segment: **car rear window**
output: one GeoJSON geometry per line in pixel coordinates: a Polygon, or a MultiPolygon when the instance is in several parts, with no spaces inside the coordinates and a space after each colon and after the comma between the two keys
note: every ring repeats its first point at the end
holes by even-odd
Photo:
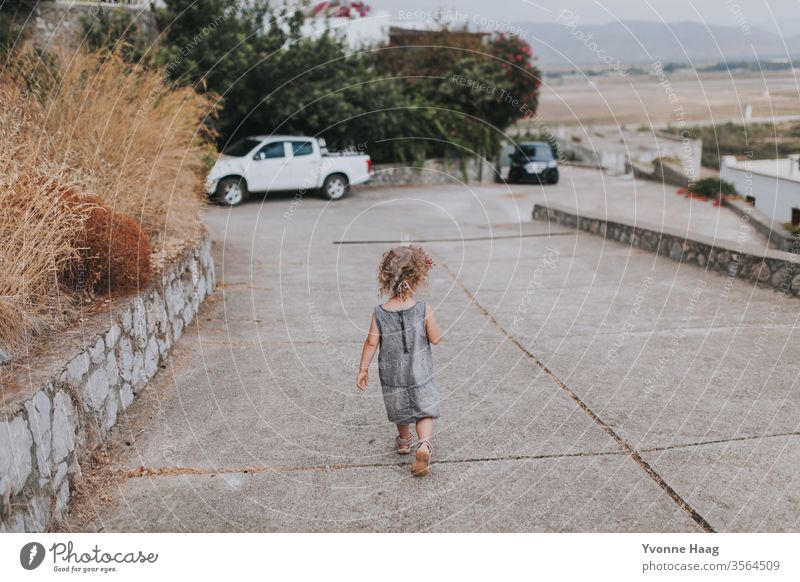
{"type": "Polygon", "coordinates": [[[235,142],[224,149],[223,153],[230,156],[238,157],[242,157],[246,155],[256,147],[260,142],[260,140],[252,138],[245,138],[235,142]]]}
{"type": "Polygon", "coordinates": [[[305,142],[290,142],[292,146],[294,156],[300,156],[311,155],[313,152],[313,146],[311,142],[303,141],[305,142]]]}
{"type": "Polygon", "coordinates": [[[518,147],[519,151],[529,159],[548,161],[553,159],[552,151],[548,145],[527,145],[523,144],[518,147]]]}

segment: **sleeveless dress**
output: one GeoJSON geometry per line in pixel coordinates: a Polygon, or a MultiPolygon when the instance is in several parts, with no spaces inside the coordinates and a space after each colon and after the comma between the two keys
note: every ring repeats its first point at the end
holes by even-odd
{"type": "Polygon", "coordinates": [[[420,302],[405,310],[389,311],[378,305],[375,309],[375,316],[380,335],[380,349],[378,357],[379,374],[388,420],[396,424],[410,424],[425,417],[438,418],[440,414],[440,402],[438,388],[434,380],[431,346],[425,328],[425,302],[420,302]]]}

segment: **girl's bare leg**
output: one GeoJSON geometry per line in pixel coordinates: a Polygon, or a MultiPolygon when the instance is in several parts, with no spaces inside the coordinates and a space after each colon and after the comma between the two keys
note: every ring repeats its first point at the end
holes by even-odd
{"type": "Polygon", "coordinates": [[[410,425],[406,424],[396,424],[400,438],[407,440],[410,434],[410,425]]]}
{"type": "Polygon", "coordinates": [[[433,419],[429,417],[419,419],[416,424],[416,429],[417,435],[419,440],[428,440],[432,437],[433,431],[433,419]]]}

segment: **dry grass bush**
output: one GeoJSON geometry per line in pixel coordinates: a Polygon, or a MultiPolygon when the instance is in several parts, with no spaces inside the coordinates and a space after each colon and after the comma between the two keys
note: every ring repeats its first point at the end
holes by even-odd
{"type": "Polygon", "coordinates": [[[96,294],[111,296],[135,292],[149,284],[152,276],[151,256],[152,252],[148,237],[137,222],[128,215],[116,211],[93,197],[81,197],[75,202],[88,206],[88,214],[75,243],[79,254],[62,272],[62,281],[71,289],[78,292],[91,290],[96,294]]]}
{"type": "Polygon", "coordinates": [[[30,147],[38,138],[43,109],[35,97],[18,84],[6,78],[0,78],[0,165],[0,348],[15,355],[28,344],[35,333],[60,322],[74,312],[74,299],[63,293],[59,283],[59,272],[77,256],[73,242],[83,227],[84,215],[81,207],[71,209],[60,193],[72,188],[79,189],[80,185],[69,181],[63,168],[51,160],[39,160],[35,148],[30,147]]]}
{"type": "Polygon", "coordinates": [[[191,87],[171,88],[161,71],[146,69],[125,63],[118,55],[78,53],[58,70],[57,86],[46,89],[42,99],[46,115],[43,121],[45,148],[48,155],[74,170],[74,178],[85,182],[87,190],[118,211],[139,219],[146,231],[157,240],[194,235],[199,222],[198,216],[204,202],[202,187],[202,162],[208,131],[202,124],[212,110],[210,96],[197,94],[191,87]]]}
{"type": "Polygon", "coordinates": [[[74,317],[82,285],[76,283],[76,267],[86,275],[86,291],[125,292],[146,284],[151,275],[149,236],[158,246],[195,235],[204,199],[201,188],[201,161],[208,133],[201,123],[209,115],[211,97],[197,94],[191,88],[174,89],[166,85],[161,71],[139,69],[122,61],[116,54],[80,54],[47,65],[37,56],[20,54],[0,74],[0,291],[0,349],[19,355],[38,331],[60,325],[74,317]]]}
{"type": "Polygon", "coordinates": [[[51,174],[4,159],[0,164],[0,348],[15,354],[31,342],[35,333],[62,322],[75,313],[75,297],[65,293],[60,284],[60,272],[78,256],[74,243],[83,228],[85,213],[83,207],[70,207],[59,194],[61,185],[52,176],[58,174],[58,168],[53,166],[51,174]]]}

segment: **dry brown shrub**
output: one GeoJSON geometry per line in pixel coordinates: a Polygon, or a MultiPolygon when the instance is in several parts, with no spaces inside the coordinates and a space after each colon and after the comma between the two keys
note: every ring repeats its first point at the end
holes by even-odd
{"type": "Polygon", "coordinates": [[[0,283],[0,348],[19,354],[29,343],[34,331],[62,324],[74,316],[77,299],[71,269],[82,261],[87,274],[97,277],[91,288],[116,291],[135,290],[151,277],[149,238],[143,235],[140,225],[159,248],[177,238],[187,239],[196,233],[204,200],[201,185],[201,161],[209,131],[202,124],[212,112],[212,97],[198,94],[190,88],[170,88],[163,71],[147,70],[126,63],[116,55],[78,54],[48,64],[34,55],[20,54],[0,72],[0,283]],[[86,196],[95,195],[101,206],[86,196]]]}
{"type": "Polygon", "coordinates": [[[136,291],[149,285],[153,272],[151,262],[152,251],[148,237],[137,222],[128,215],[116,211],[92,197],[72,198],[74,203],[88,206],[87,218],[74,244],[79,254],[62,272],[62,280],[71,289],[78,292],[88,290],[105,295],[120,295],[136,291]]]}
{"type": "Polygon", "coordinates": [[[187,237],[195,233],[205,199],[202,189],[202,159],[207,131],[201,124],[212,110],[210,97],[198,94],[191,88],[170,88],[163,73],[127,64],[117,56],[80,53],[63,68],[57,91],[50,91],[45,102],[47,113],[45,125],[50,152],[70,167],[87,183],[87,189],[116,210],[138,218],[147,231],[156,238],[187,237]]]}
{"type": "Polygon", "coordinates": [[[57,62],[50,75],[42,74],[41,68],[48,66],[24,54],[6,75],[18,85],[32,83],[37,112],[28,125],[36,128],[23,146],[37,150],[39,158],[57,161],[69,170],[69,179],[80,182],[104,203],[139,220],[145,229],[156,241],[172,237],[186,238],[195,234],[205,197],[202,188],[202,159],[212,132],[203,122],[215,113],[213,96],[199,94],[190,87],[172,87],[165,72],[126,63],[117,54],[80,52],[57,62]]]}

